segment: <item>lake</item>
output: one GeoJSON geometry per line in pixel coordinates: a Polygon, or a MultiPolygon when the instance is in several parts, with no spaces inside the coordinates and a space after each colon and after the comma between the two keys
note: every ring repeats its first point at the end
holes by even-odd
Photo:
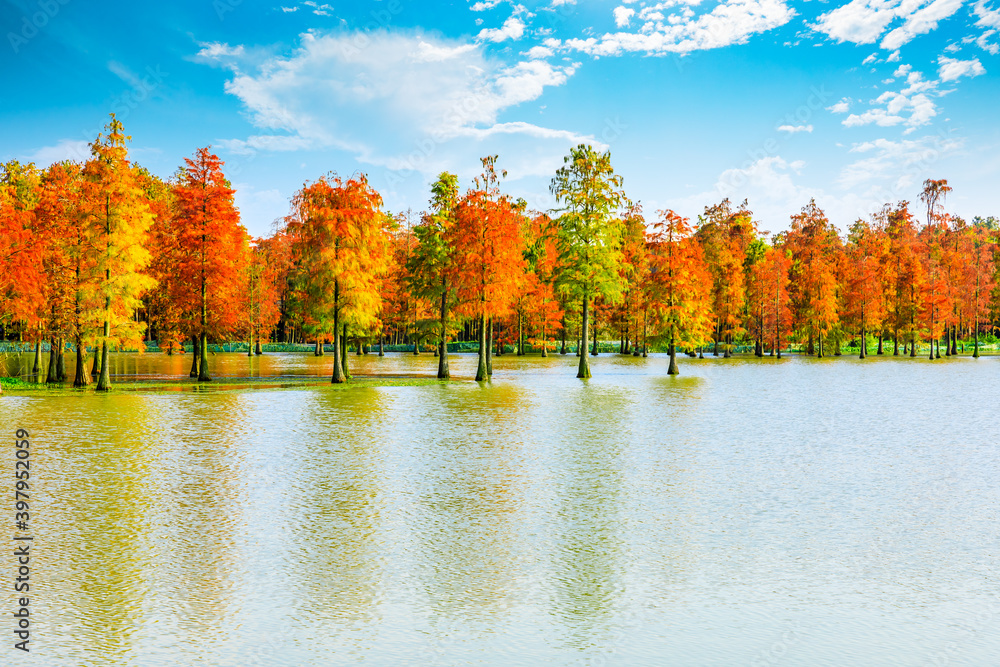
{"type": "MultiPolygon", "coordinates": [[[[0,423],[30,430],[33,450],[32,654],[15,664],[177,666],[478,665],[994,665],[1000,652],[1000,425],[994,404],[1000,392],[1000,359],[680,359],[682,376],[668,377],[666,356],[592,358],[594,378],[575,379],[576,357],[498,357],[492,383],[474,384],[476,355],[454,355],[453,383],[332,390],[325,383],[285,390],[188,392],[43,393],[0,397],[0,423]]],[[[328,375],[332,360],[307,354],[219,355],[212,357],[213,375],[328,375]]],[[[436,358],[395,354],[350,358],[354,373],[434,375],[436,358]]],[[[187,375],[191,356],[119,355],[117,373],[187,375]]],[[[4,634],[10,642],[13,561],[2,558],[4,634]]],[[[13,469],[14,448],[3,447],[3,470],[13,469]]]]}

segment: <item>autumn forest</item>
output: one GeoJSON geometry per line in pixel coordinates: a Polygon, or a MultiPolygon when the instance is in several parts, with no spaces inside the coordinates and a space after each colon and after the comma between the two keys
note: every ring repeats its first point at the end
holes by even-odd
{"type": "Polygon", "coordinates": [[[1000,308],[996,281],[998,225],[994,217],[967,220],[947,214],[948,181],[927,179],[913,201],[888,202],[878,212],[850,223],[845,237],[812,200],[790,218],[790,230],[768,237],[747,204],[722,200],[692,221],[668,209],[649,215],[628,198],[608,154],[583,145],[573,149],[550,182],[556,209],[538,213],[503,191],[505,174],[498,156],[483,157],[481,174],[463,191],[455,174],[441,173],[430,189],[428,210],[418,216],[390,213],[363,173],[345,177],[333,173],[304,184],[268,238],[252,238],[242,224],[222,161],[208,148],[199,149],[166,181],[129,160],[126,130],[113,116],[85,163],[59,162],[44,168],[12,162],[0,166],[0,316],[5,339],[35,347],[36,369],[45,342],[51,351],[47,383],[66,382],[63,356],[76,355],[74,385],[110,389],[109,353],[143,348],[152,342],[166,355],[193,349],[191,376],[209,382],[209,345],[225,341],[245,341],[249,354],[262,354],[264,343],[309,343],[319,356],[332,349],[332,383],[350,379],[348,351],[381,353],[389,345],[434,351],[440,378],[449,378],[448,345],[460,340],[478,353],[477,381],[492,375],[492,354],[578,354],[578,378],[591,377],[588,358],[611,340],[619,353],[646,356],[652,348],[670,353],[669,374],[678,373],[677,356],[781,355],[793,346],[811,356],[923,355],[932,359],[964,353],[979,357],[981,338],[992,335],[1000,308]]]}

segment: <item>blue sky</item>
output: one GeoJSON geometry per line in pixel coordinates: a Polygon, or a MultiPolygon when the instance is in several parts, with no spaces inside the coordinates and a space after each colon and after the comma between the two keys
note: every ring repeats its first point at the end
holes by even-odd
{"type": "Polygon", "coordinates": [[[0,159],[32,159],[44,165],[59,159],[86,157],[87,145],[115,110],[132,136],[132,158],[167,178],[200,146],[211,145],[226,162],[245,223],[254,235],[266,235],[296,189],[325,173],[365,171],[391,211],[425,208],[429,183],[440,170],[455,171],[467,185],[478,171],[480,156],[497,153],[508,174],[506,189],[541,211],[554,206],[547,185],[570,147],[584,141],[609,149],[630,197],[641,202],[649,220],[663,207],[693,217],[723,197],[748,200],[764,231],[786,230],[789,216],[814,196],[841,230],[887,201],[915,200],[924,178],[947,178],[954,188],[947,210],[967,217],[1000,214],[997,192],[1000,179],[1000,0],[872,0],[791,2],[786,0],[699,0],[588,2],[584,0],[419,2],[396,0],[345,3],[202,0],[152,4],[71,0],[0,0],[0,91],[0,159]]]}

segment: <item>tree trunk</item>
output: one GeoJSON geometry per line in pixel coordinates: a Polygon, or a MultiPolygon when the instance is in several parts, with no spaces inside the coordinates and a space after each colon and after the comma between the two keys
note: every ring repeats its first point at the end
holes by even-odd
{"type": "Polygon", "coordinates": [[[679,374],[679,371],[676,359],[676,353],[675,340],[673,334],[671,334],[668,350],[670,359],[668,370],[668,375],[675,375],[679,374]]]}
{"type": "Polygon", "coordinates": [[[595,357],[599,355],[598,344],[598,333],[596,325],[593,328],[593,343],[592,348],[591,355],[595,357]]]}
{"type": "Polygon", "coordinates": [[[99,349],[95,346],[93,351],[94,357],[91,373],[91,377],[94,378],[98,376],[100,372],[100,358],[99,349]]]}
{"type": "Polygon", "coordinates": [[[884,353],[883,347],[884,341],[884,332],[880,330],[879,335],[878,342],[877,355],[880,356],[884,353]]]}
{"type": "Polygon", "coordinates": [[[76,350],[76,366],[73,386],[79,388],[89,385],[90,379],[85,370],[85,346],[83,343],[82,337],[78,335],[75,340],[76,350]]]}
{"type": "Polygon", "coordinates": [[[324,346],[322,336],[317,336],[316,343],[315,341],[314,356],[317,357],[324,356],[325,354],[324,346]]]}
{"type": "Polygon", "coordinates": [[[339,305],[339,281],[335,281],[334,302],[333,345],[333,354],[334,362],[331,381],[332,384],[346,383],[347,379],[344,372],[341,350],[342,341],[341,341],[339,324],[340,320],[339,305]]]}
{"type": "Polygon", "coordinates": [[[200,358],[199,363],[198,381],[202,382],[212,381],[207,368],[208,354],[208,344],[207,331],[203,329],[200,338],[199,354],[200,358]]]}
{"type": "Polygon", "coordinates": [[[487,361],[487,351],[488,347],[486,320],[485,314],[480,315],[479,338],[478,364],[476,378],[477,383],[487,380],[488,376],[487,361]]]}
{"type": "Polygon", "coordinates": [[[258,339],[256,343],[255,350],[254,354],[258,356],[262,355],[263,354],[262,345],[259,339],[258,339]]]}
{"type": "Polygon", "coordinates": [[[58,346],[59,348],[56,360],[56,376],[58,382],[64,382],[67,378],[65,370],[65,344],[64,339],[60,338],[58,341],[58,346]]]}
{"type": "MultiPolygon", "coordinates": [[[[108,365],[109,359],[109,352],[107,340],[110,336],[110,321],[105,318],[103,331],[104,335],[101,348],[101,365],[99,377],[96,389],[99,391],[110,391],[111,387],[110,382],[110,374],[108,365]]],[[[106,309],[110,311],[110,297],[106,297],[106,309]]]]}
{"type": "Polygon", "coordinates": [[[493,353],[494,333],[493,320],[491,316],[488,321],[488,342],[486,354],[486,370],[489,377],[493,376],[493,353]]]}
{"type": "Polygon", "coordinates": [[[866,359],[866,333],[863,325],[862,327],[861,332],[861,348],[859,356],[860,359],[866,359]]]}
{"type": "Polygon", "coordinates": [[[560,355],[567,355],[567,349],[566,345],[567,341],[567,331],[565,317],[564,315],[562,322],[562,341],[560,355]]]}
{"type": "Polygon", "coordinates": [[[45,380],[46,384],[49,384],[57,382],[57,378],[56,341],[54,338],[50,340],[50,357],[45,380]]]}
{"type": "Polygon", "coordinates": [[[384,336],[380,333],[379,340],[379,357],[384,357],[384,336]]]}
{"type": "Polygon", "coordinates": [[[590,338],[588,337],[589,317],[589,296],[585,294],[583,298],[582,310],[581,333],[581,338],[582,342],[580,347],[578,347],[578,353],[580,357],[577,378],[585,379],[592,377],[588,357],[586,353],[586,341],[590,338]]]}
{"type": "Polygon", "coordinates": [[[33,367],[32,373],[35,375],[38,375],[40,371],[41,367],[41,340],[36,341],[33,367]]]}
{"type": "Polygon", "coordinates": [[[450,379],[450,370],[448,360],[448,353],[447,346],[448,342],[447,323],[447,298],[448,292],[446,279],[443,279],[442,284],[443,288],[442,293],[440,309],[440,345],[438,369],[437,377],[440,379],[450,379]]]}
{"type": "Polygon", "coordinates": [[[643,333],[642,356],[644,358],[648,358],[648,340],[647,336],[648,332],[647,325],[648,327],[648,321],[646,316],[646,312],[644,311],[643,333]]]}
{"type": "Polygon", "coordinates": [[[518,316],[518,347],[517,356],[524,356],[525,354],[524,346],[523,315],[519,311],[518,316]]]}
{"type": "Polygon", "coordinates": [[[200,347],[198,336],[192,335],[192,343],[193,347],[192,352],[192,366],[189,375],[192,378],[197,378],[199,375],[200,347]]]}
{"type": "Polygon", "coordinates": [[[952,355],[957,356],[958,352],[958,345],[957,338],[958,340],[957,331],[957,325],[953,325],[952,330],[952,349],[951,351],[952,355]]]}
{"type": "Polygon", "coordinates": [[[352,376],[349,369],[348,358],[348,326],[346,322],[343,325],[342,341],[341,348],[341,359],[343,374],[346,380],[350,380],[352,376]]]}

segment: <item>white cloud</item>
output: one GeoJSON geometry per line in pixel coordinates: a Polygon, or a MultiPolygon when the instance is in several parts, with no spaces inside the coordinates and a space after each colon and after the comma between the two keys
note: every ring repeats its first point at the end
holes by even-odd
{"type": "Polygon", "coordinates": [[[934,30],[940,21],[953,15],[961,7],[963,0],[852,0],[852,1],[820,16],[813,28],[839,42],[849,42],[857,44],[870,44],[877,41],[891,24],[901,19],[903,23],[885,35],[880,44],[881,48],[894,51],[917,36],[934,30]]]}
{"type": "Polygon", "coordinates": [[[839,42],[851,42],[857,44],[873,44],[881,35],[885,29],[896,17],[896,7],[900,0],[852,0],[852,1],[820,16],[814,28],[839,42]]]}
{"type": "Polygon", "coordinates": [[[843,126],[854,127],[874,124],[883,127],[888,127],[902,125],[907,127],[906,133],[910,133],[916,128],[929,122],[937,113],[936,106],[927,95],[920,93],[910,95],[888,91],[878,97],[873,103],[884,106],[874,107],[860,114],[852,114],[842,121],[843,126]]]}
{"type": "Polygon", "coordinates": [[[959,60],[950,58],[943,56],[939,56],[938,61],[939,66],[938,73],[941,80],[945,82],[956,80],[964,76],[971,77],[978,76],[987,73],[977,57],[970,60],[959,60]]]}
{"type": "Polygon", "coordinates": [[[240,45],[233,47],[224,43],[212,42],[210,43],[200,43],[201,49],[195,56],[206,59],[219,60],[223,58],[242,57],[245,53],[244,45],[240,45]]]}
{"type": "Polygon", "coordinates": [[[41,147],[34,152],[26,156],[27,161],[33,162],[40,167],[46,167],[54,163],[66,160],[79,161],[85,161],[91,157],[90,145],[87,141],[81,140],[62,139],[54,146],[41,147]]]}
{"type": "Polygon", "coordinates": [[[298,9],[298,7],[289,7],[281,6],[280,8],[283,13],[287,13],[296,12],[298,9]]]}
{"type": "Polygon", "coordinates": [[[745,43],[752,35],[769,31],[790,21],[797,14],[782,0],[726,0],[714,7],[713,11],[696,16],[687,5],[678,12],[665,17],[661,11],[646,11],[674,6],[672,2],[645,8],[640,12],[639,17],[647,21],[637,33],[622,32],[604,34],[601,38],[571,39],[565,41],[566,47],[595,56],[610,56],[628,52],[642,52],[650,54],[687,53],[745,43]]]}
{"type": "Polygon", "coordinates": [[[927,136],[920,139],[895,141],[883,139],[856,144],[850,149],[851,153],[869,154],[868,156],[847,165],[841,171],[838,184],[846,188],[853,188],[878,181],[891,183],[896,192],[894,197],[883,196],[882,202],[906,198],[905,189],[927,178],[931,167],[942,158],[955,152],[962,147],[962,141],[933,136],[927,136]]]}
{"type": "Polygon", "coordinates": [[[978,46],[992,55],[996,55],[1000,54],[1000,45],[993,43],[989,43],[989,38],[996,34],[997,30],[990,29],[985,32],[976,39],[975,41],[978,46]]]}
{"type": "Polygon", "coordinates": [[[995,9],[987,8],[986,4],[983,0],[979,0],[974,7],[974,12],[979,19],[975,25],[982,27],[1000,29],[1000,9],[995,9]]]}
{"type": "Polygon", "coordinates": [[[963,5],[963,0],[933,0],[930,4],[917,10],[908,16],[904,24],[888,33],[880,44],[883,49],[892,50],[897,49],[910,41],[915,37],[932,31],[937,28],[940,21],[953,15],[963,5]]]}
{"type": "Polygon", "coordinates": [[[886,63],[898,62],[900,59],[900,52],[897,48],[897,50],[891,53],[886,59],[886,63]]]}
{"type": "Polygon", "coordinates": [[[540,59],[550,57],[555,53],[550,47],[538,45],[540,46],[534,46],[523,54],[532,59],[540,59]]]}
{"type": "Polygon", "coordinates": [[[827,110],[833,113],[846,113],[849,109],[850,104],[849,99],[845,98],[840,101],[829,107],[827,107],[827,110]]]}
{"type": "Polygon", "coordinates": [[[479,1],[473,4],[470,8],[471,11],[479,12],[491,9],[499,4],[500,0],[487,0],[485,1],[479,1]]]}
{"type": "Polygon", "coordinates": [[[520,19],[512,16],[506,20],[501,28],[493,29],[483,29],[476,38],[482,41],[501,42],[508,39],[517,40],[523,36],[525,25],[520,19]]]}
{"type": "Polygon", "coordinates": [[[636,10],[622,6],[618,6],[613,11],[615,22],[618,27],[629,27],[630,19],[635,13],[636,10]]]}
{"type": "Polygon", "coordinates": [[[300,47],[287,57],[274,57],[250,69],[244,62],[232,65],[233,77],[226,85],[226,91],[242,100],[252,123],[262,131],[258,135],[219,142],[224,148],[237,153],[339,149],[350,152],[361,162],[421,173],[475,163],[475,158],[503,137],[505,142],[531,141],[531,165],[563,155],[567,147],[589,138],[574,132],[539,127],[513,118],[498,124],[498,115],[540,97],[547,88],[563,85],[576,71],[576,65],[553,65],[542,60],[529,60],[508,65],[486,56],[483,45],[429,37],[386,32],[318,34],[302,34],[300,47]]]}
{"type": "Polygon", "coordinates": [[[813,125],[809,124],[810,125],[801,125],[797,126],[789,125],[782,125],[777,128],[778,131],[790,133],[791,134],[803,132],[810,133],[814,130],[813,125]]]}

